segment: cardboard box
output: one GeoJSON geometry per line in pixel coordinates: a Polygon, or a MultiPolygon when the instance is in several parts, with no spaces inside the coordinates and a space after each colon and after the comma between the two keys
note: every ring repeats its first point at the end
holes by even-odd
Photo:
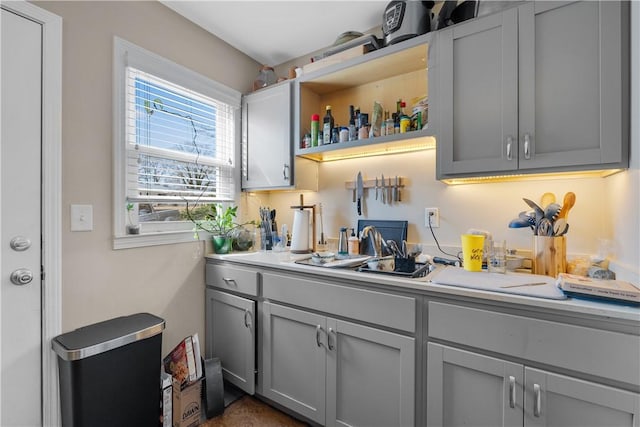
{"type": "Polygon", "coordinates": [[[305,65],[302,67],[304,73],[309,73],[331,65],[337,64],[346,60],[366,54],[369,50],[367,46],[361,45],[363,46],[357,46],[332,55],[305,65]]]}
{"type": "Polygon", "coordinates": [[[163,371],[162,370],[161,375],[161,407],[162,423],[162,427],[172,427],[173,418],[172,411],[172,398],[173,400],[172,391],[172,376],[163,371]]]}
{"type": "Polygon", "coordinates": [[[201,388],[202,380],[200,379],[181,388],[180,382],[174,378],[173,381],[173,427],[187,427],[198,426],[200,422],[201,404],[201,388]]]}

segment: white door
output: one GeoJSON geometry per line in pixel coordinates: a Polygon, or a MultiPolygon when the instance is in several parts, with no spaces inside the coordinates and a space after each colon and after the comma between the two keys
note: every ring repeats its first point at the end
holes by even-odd
{"type": "Polygon", "coordinates": [[[1,112],[0,195],[1,253],[0,314],[1,337],[0,346],[0,426],[36,426],[42,424],[41,331],[41,184],[42,28],[40,24],[3,9],[1,19],[2,51],[1,86],[1,112]]]}

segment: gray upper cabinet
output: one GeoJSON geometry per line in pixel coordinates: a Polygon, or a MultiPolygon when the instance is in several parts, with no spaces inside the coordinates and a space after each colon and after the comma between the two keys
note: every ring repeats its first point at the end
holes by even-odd
{"type": "Polygon", "coordinates": [[[438,164],[437,173],[439,179],[458,177],[492,175],[498,173],[529,173],[624,168],[628,167],[628,3],[614,1],[546,2],[528,2],[500,13],[453,26],[437,33],[435,61],[433,68],[439,82],[438,89],[432,100],[433,108],[437,113],[438,164]]]}
{"type": "Polygon", "coordinates": [[[291,82],[285,82],[244,96],[242,108],[242,189],[266,189],[291,186],[293,182],[292,177],[292,131],[291,82]]]}
{"type": "Polygon", "coordinates": [[[317,191],[318,185],[318,175],[317,164],[309,159],[294,158],[293,139],[293,116],[292,81],[285,81],[244,96],[242,106],[242,175],[241,179],[242,189],[251,191],[289,189],[317,191]]]}

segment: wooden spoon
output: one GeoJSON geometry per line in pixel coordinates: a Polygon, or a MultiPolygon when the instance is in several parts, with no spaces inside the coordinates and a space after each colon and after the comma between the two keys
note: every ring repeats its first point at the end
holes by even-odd
{"type": "Polygon", "coordinates": [[[576,198],[575,194],[573,192],[569,192],[564,195],[563,205],[558,215],[558,218],[563,218],[567,219],[568,217],[569,210],[574,206],[576,198]]]}
{"type": "Polygon", "coordinates": [[[550,192],[545,192],[541,197],[540,207],[545,208],[552,203],[556,203],[556,198],[554,194],[550,192]]]}

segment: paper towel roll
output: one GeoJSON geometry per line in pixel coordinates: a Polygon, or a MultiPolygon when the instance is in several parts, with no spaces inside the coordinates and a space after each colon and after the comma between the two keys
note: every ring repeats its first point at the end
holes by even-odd
{"type": "Polygon", "coordinates": [[[296,253],[304,253],[309,252],[310,247],[309,240],[309,227],[310,211],[306,210],[295,210],[294,215],[291,244],[291,252],[296,253]]]}

